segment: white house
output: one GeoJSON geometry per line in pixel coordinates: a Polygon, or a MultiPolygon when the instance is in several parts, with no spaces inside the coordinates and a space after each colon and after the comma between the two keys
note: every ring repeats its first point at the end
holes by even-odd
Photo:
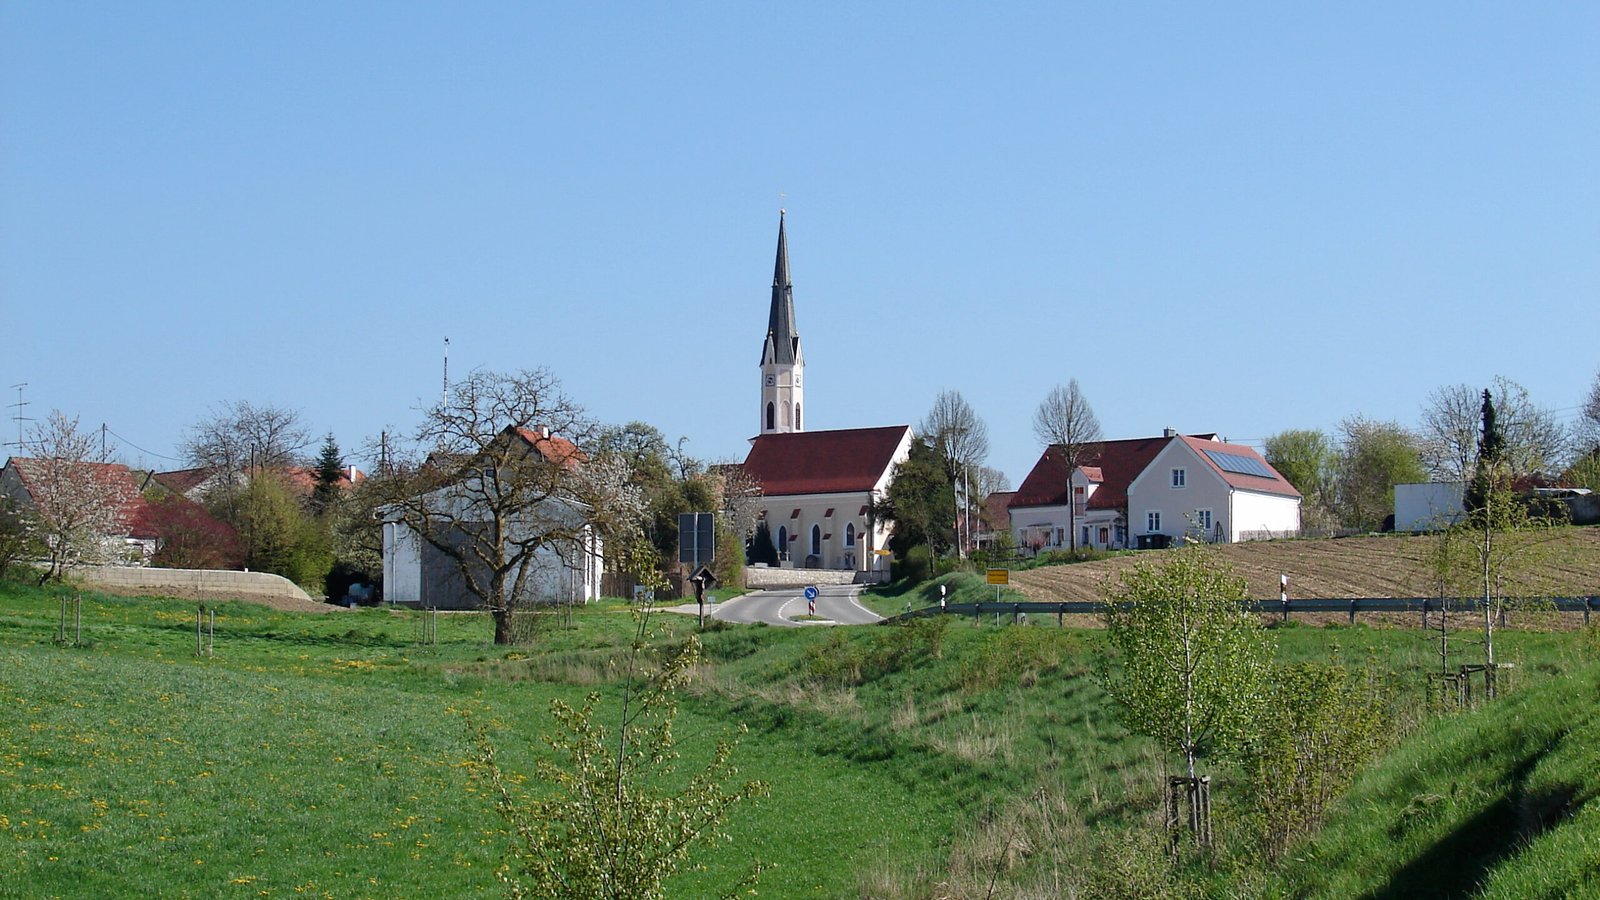
{"type": "MultiPolygon", "coordinates": [[[[524,565],[531,566],[522,585],[521,599],[531,602],[583,603],[600,597],[604,545],[593,528],[585,523],[586,508],[576,501],[550,498],[518,513],[508,524],[507,543],[533,543],[538,536],[558,533],[574,537],[540,543],[524,565]]],[[[421,537],[399,507],[382,510],[384,595],[389,602],[424,605],[445,609],[469,609],[481,606],[481,599],[471,593],[457,557],[421,537]]],[[[486,507],[485,498],[495,495],[491,470],[470,469],[461,481],[423,495],[411,512],[423,511],[444,533],[439,541],[455,548],[471,548],[470,530],[487,526],[487,511],[482,522],[474,519],[474,508],[486,507]]],[[[580,465],[585,457],[574,445],[543,430],[507,428],[499,439],[521,442],[529,451],[562,465],[580,465]]],[[[474,562],[474,579],[486,585],[488,569],[474,562]]]]}
{"type": "Polygon", "coordinates": [[[1222,543],[1299,533],[1300,494],[1249,447],[1221,442],[1215,434],[1183,436],[1169,430],[1159,437],[1100,442],[1085,462],[1069,472],[1061,446],[1049,446],[1009,503],[1010,525],[1020,549],[1034,553],[1073,545],[1103,549],[1161,546],[1184,534],[1222,543]]]}
{"type": "Polygon", "coordinates": [[[1250,447],[1206,437],[1173,435],[1128,487],[1128,508],[1135,533],[1176,538],[1186,535],[1210,542],[1227,543],[1298,535],[1300,528],[1301,494],[1250,447]]]}

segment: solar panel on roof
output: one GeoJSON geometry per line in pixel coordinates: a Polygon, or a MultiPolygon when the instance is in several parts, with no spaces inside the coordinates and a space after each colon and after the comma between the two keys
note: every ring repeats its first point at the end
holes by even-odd
{"type": "Polygon", "coordinates": [[[1272,479],[1276,479],[1274,473],[1259,459],[1255,457],[1217,451],[1205,450],[1206,455],[1223,471],[1235,474],[1272,479]]]}

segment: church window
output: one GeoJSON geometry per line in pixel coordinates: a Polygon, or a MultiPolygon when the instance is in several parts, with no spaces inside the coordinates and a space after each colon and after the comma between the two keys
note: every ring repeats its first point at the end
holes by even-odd
{"type": "Polygon", "coordinates": [[[801,406],[797,402],[794,409],[794,426],[796,430],[801,430],[801,406]]]}
{"type": "Polygon", "coordinates": [[[845,531],[844,541],[846,547],[854,547],[856,543],[856,531],[853,523],[847,523],[845,531]]]}
{"type": "Polygon", "coordinates": [[[822,537],[819,525],[813,525],[811,533],[811,555],[820,557],[822,552],[822,537]]]}
{"type": "Polygon", "coordinates": [[[773,403],[769,402],[766,407],[766,421],[765,430],[770,431],[775,430],[775,407],[773,403]]]}
{"type": "Polygon", "coordinates": [[[780,555],[780,559],[788,559],[788,535],[786,526],[780,526],[778,530],[778,550],[780,555]]]}

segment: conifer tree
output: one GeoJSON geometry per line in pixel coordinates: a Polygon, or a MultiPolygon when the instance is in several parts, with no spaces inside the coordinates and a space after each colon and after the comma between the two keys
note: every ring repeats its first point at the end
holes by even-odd
{"type": "Polygon", "coordinates": [[[335,505],[341,494],[341,483],[344,477],[344,460],[338,445],[331,431],[326,437],[315,468],[315,484],[310,500],[313,514],[320,516],[335,505]]]}

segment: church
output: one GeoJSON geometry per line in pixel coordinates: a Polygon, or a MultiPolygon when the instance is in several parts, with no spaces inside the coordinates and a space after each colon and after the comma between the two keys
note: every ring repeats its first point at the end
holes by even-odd
{"type": "Polygon", "coordinates": [[[860,581],[886,576],[889,566],[885,553],[890,527],[873,519],[869,507],[886,492],[896,466],[908,457],[913,436],[909,425],[807,432],[804,426],[812,417],[804,402],[804,355],[796,321],[784,215],[781,211],[767,330],[761,347],[759,429],[742,468],[763,490],[761,518],[767,526],[779,555],[779,567],[856,572],[860,581]]]}

